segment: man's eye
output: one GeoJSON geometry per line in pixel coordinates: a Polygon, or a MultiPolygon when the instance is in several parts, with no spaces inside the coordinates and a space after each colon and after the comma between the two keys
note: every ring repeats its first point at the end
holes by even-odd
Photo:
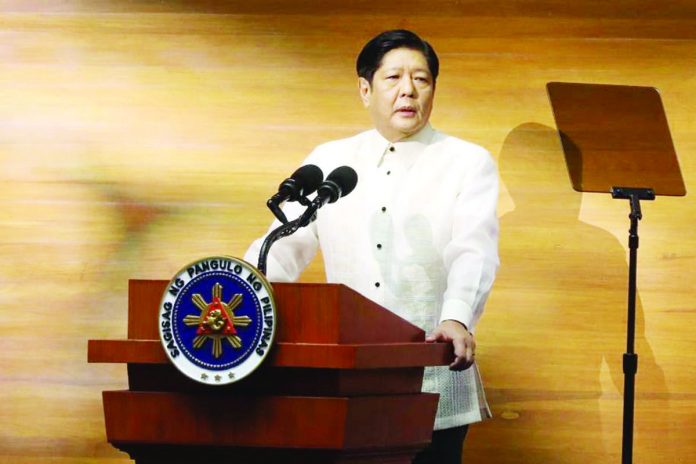
{"type": "Polygon", "coordinates": [[[386,78],[389,80],[397,79],[400,77],[397,75],[388,75],[386,78]]]}

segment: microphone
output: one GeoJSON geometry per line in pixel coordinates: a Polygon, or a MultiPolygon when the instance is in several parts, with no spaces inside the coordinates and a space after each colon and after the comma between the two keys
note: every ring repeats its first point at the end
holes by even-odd
{"type": "Polygon", "coordinates": [[[323,178],[323,173],[320,168],[314,165],[309,164],[300,167],[288,178],[281,183],[278,188],[278,192],[267,201],[267,206],[282,223],[288,223],[287,219],[279,206],[283,201],[299,201],[304,204],[309,204],[309,201],[304,201],[306,196],[316,191],[322,182],[323,178]]]}
{"type": "Polygon", "coordinates": [[[358,178],[357,174],[354,169],[348,166],[341,166],[332,171],[326,179],[317,189],[317,193],[316,197],[299,220],[300,227],[304,227],[316,218],[315,214],[318,209],[328,203],[334,203],[339,199],[351,193],[357,184],[358,178]]]}
{"type": "MultiPolygon", "coordinates": [[[[297,201],[308,207],[300,217],[289,222],[277,204],[273,203],[273,199],[280,195],[284,184],[292,178],[283,182],[279,188],[279,192],[268,201],[268,205],[277,217],[283,224],[272,231],[266,236],[259,253],[258,268],[265,276],[268,253],[272,245],[279,239],[293,234],[300,228],[306,226],[316,219],[316,211],[327,202],[332,203],[352,192],[357,183],[358,177],[356,172],[348,166],[342,166],[332,171],[323,183],[321,180],[321,171],[317,166],[308,165],[300,168],[293,174],[293,178],[302,170],[306,168],[306,172],[314,172],[313,182],[316,178],[316,172],[318,171],[320,180],[315,182],[317,186],[309,185],[312,189],[317,191],[317,195],[311,202],[305,197],[299,195],[295,197],[287,196],[290,201],[297,201]]],[[[307,194],[307,187],[305,186],[301,193],[307,194]]],[[[296,178],[293,183],[298,183],[296,178]]]]}
{"type": "Polygon", "coordinates": [[[300,167],[288,178],[281,183],[278,188],[278,192],[269,200],[278,204],[286,200],[291,201],[295,201],[314,192],[320,185],[323,179],[323,173],[320,168],[312,164],[308,164],[300,167]]]}
{"type": "Polygon", "coordinates": [[[322,206],[327,203],[334,203],[340,198],[348,195],[356,186],[358,178],[357,173],[350,166],[342,166],[332,171],[326,179],[317,189],[317,197],[314,202],[320,201],[322,206]]]}

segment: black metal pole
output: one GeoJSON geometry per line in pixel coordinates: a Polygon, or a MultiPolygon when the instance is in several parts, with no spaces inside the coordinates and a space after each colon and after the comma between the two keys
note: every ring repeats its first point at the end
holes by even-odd
{"type": "Polygon", "coordinates": [[[292,234],[300,227],[299,222],[299,218],[281,225],[269,233],[262,244],[259,254],[257,269],[265,276],[267,275],[267,259],[270,248],[275,242],[281,238],[292,234]]]}
{"type": "Polygon", "coordinates": [[[655,196],[653,189],[646,189],[615,187],[611,191],[614,199],[629,199],[631,210],[629,216],[630,220],[629,239],[629,272],[628,295],[627,339],[626,350],[623,356],[624,388],[623,416],[622,455],[622,464],[632,464],[633,458],[633,443],[635,388],[635,380],[638,364],[638,356],[635,352],[635,333],[637,277],[637,251],[639,246],[638,227],[638,221],[642,219],[642,212],[640,206],[640,200],[654,200],[655,196]]]}
{"type": "Polygon", "coordinates": [[[302,216],[292,221],[283,224],[269,233],[262,244],[259,254],[257,269],[265,276],[267,275],[267,260],[270,248],[275,242],[281,238],[288,236],[294,233],[300,228],[308,225],[316,219],[316,212],[323,203],[315,202],[310,202],[305,199],[306,203],[300,203],[309,205],[302,216]]]}
{"type": "Polygon", "coordinates": [[[636,213],[634,206],[634,202],[632,198],[632,210],[630,215],[631,225],[629,232],[629,277],[628,300],[627,335],[626,351],[623,356],[624,386],[623,421],[622,450],[622,464],[631,464],[633,452],[633,435],[635,392],[635,378],[637,371],[638,357],[634,350],[635,344],[635,313],[637,266],[637,249],[639,245],[638,228],[638,222],[641,217],[639,206],[636,213]]]}

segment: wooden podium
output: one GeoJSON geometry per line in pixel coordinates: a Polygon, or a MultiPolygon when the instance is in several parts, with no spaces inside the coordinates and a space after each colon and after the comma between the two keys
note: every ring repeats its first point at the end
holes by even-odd
{"type": "Polygon", "coordinates": [[[424,365],[448,365],[453,356],[449,344],[424,344],[424,332],[345,286],[332,284],[273,284],[278,311],[278,329],[274,347],[263,365],[250,376],[234,384],[216,387],[200,384],[180,374],[169,361],[158,337],[158,307],[168,281],[131,280],[129,284],[128,340],[89,340],[88,361],[95,363],[127,363],[129,389],[124,391],[103,391],[107,440],[114,446],[130,455],[138,464],[209,463],[410,463],[413,456],[429,443],[439,395],[420,393],[424,365]]]}

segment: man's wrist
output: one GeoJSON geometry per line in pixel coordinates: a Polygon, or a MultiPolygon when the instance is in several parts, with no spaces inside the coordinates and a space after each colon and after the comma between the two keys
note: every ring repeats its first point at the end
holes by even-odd
{"type": "Polygon", "coordinates": [[[447,320],[453,320],[458,322],[468,328],[473,328],[474,313],[471,307],[463,300],[455,298],[449,298],[443,302],[440,317],[440,322],[447,320]]]}
{"type": "Polygon", "coordinates": [[[460,321],[455,319],[446,319],[441,322],[441,323],[448,322],[454,322],[462,326],[468,332],[470,332],[467,326],[467,325],[460,321]]]}

